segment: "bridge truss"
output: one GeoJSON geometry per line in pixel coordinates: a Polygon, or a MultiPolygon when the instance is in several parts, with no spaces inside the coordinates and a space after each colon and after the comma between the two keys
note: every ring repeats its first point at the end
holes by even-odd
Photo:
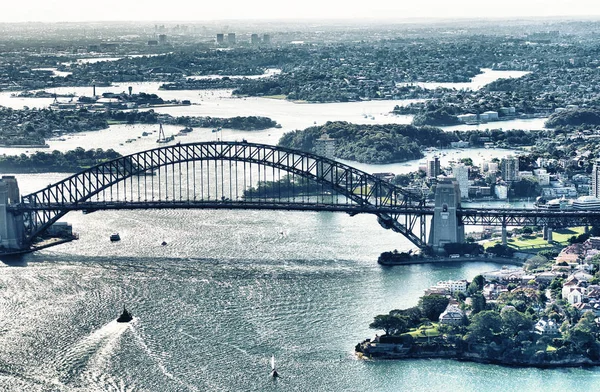
{"type": "Polygon", "coordinates": [[[29,244],[69,211],[80,210],[87,212],[112,209],[203,208],[340,211],[352,214],[369,213],[376,215],[381,226],[401,233],[419,247],[426,247],[426,217],[434,212],[426,206],[422,195],[402,189],[374,176],[339,162],[305,152],[279,147],[254,143],[222,141],[171,145],[129,155],[97,165],[38,191],[22,197],[22,202],[13,208],[23,215],[25,230],[24,243],[29,244]]]}

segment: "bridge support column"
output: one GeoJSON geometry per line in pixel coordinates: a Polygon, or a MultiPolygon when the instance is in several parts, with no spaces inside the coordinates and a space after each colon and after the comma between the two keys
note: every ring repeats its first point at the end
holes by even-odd
{"type": "Polygon", "coordinates": [[[439,253],[443,253],[445,243],[464,243],[464,227],[457,217],[456,211],[460,206],[461,197],[458,182],[453,178],[447,178],[439,181],[436,188],[434,215],[431,223],[430,236],[430,244],[434,252],[439,253]]]}
{"type": "Polygon", "coordinates": [[[547,227],[547,241],[549,242],[553,241],[553,229],[551,227],[547,227]]]}
{"type": "Polygon", "coordinates": [[[23,248],[23,232],[24,228],[22,215],[14,213],[8,209],[9,206],[20,203],[20,196],[17,181],[14,176],[3,176],[0,180],[0,254],[3,249],[19,250],[23,248]]]}
{"type": "Polygon", "coordinates": [[[549,229],[547,225],[546,225],[544,226],[543,227],[543,231],[542,229],[543,237],[544,240],[548,240],[548,229],[549,229]]]}
{"type": "Polygon", "coordinates": [[[508,226],[504,225],[502,227],[502,245],[507,246],[507,227],[508,226]]]}

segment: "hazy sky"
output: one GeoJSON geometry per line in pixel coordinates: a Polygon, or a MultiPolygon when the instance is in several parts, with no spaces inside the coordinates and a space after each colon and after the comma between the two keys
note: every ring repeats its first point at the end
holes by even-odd
{"type": "Polygon", "coordinates": [[[323,19],[374,18],[463,17],[568,16],[600,16],[600,0],[408,0],[218,0],[59,0],[2,0],[3,5],[0,12],[0,22],[49,21],[117,21],[132,20],[155,21],[196,21],[223,19],[280,19],[319,18],[323,19]]]}

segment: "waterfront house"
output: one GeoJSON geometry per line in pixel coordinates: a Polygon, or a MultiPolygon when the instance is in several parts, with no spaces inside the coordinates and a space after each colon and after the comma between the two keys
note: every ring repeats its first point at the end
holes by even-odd
{"type": "Polygon", "coordinates": [[[542,335],[560,335],[559,324],[552,320],[540,319],[534,326],[534,333],[542,335]]]}
{"type": "Polygon", "coordinates": [[[454,305],[448,305],[446,309],[439,317],[439,323],[449,325],[463,325],[464,314],[462,310],[458,306],[454,305]]]}
{"type": "Polygon", "coordinates": [[[496,283],[487,283],[483,288],[482,293],[485,298],[487,301],[492,300],[496,300],[499,296],[501,294],[505,292],[508,292],[507,286],[502,284],[496,283]]]}

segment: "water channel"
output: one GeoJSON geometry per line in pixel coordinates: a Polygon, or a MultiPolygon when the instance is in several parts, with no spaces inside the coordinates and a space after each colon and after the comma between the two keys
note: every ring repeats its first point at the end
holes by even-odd
{"type": "MultiPolygon", "coordinates": [[[[424,289],[440,280],[470,278],[481,272],[501,268],[496,264],[479,262],[382,268],[375,261],[382,250],[407,250],[413,245],[400,235],[380,228],[373,216],[304,212],[169,210],[160,211],[108,211],[89,214],[71,213],[65,217],[80,235],[79,240],[27,256],[17,264],[0,264],[0,389],[12,391],[449,391],[484,391],[593,390],[600,376],[596,369],[537,370],[438,360],[396,361],[359,361],[353,355],[354,344],[376,333],[367,327],[375,315],[415,305],[424,289]],[[114,321],[125,304],[136,317],[131,324],[121,325],[114,321]],[[271,355],[275,355],[281,378],[273,382],[269,377],[271,355]],[[109,235],[119,231],[122,241],[111,244],[109,235]]],[[[298,105],[283,101],[256,99],[230,99],[225,92],[183,92],[201,103],[190,107],[160,109],[172,114],[267,115],[282,124],[283,128],[255,132],[225,131],[218,137],[275,143],[283,132],[332,119],[358,122],[364,112],[387,113],[396,103],[387,101],[347,104],[298,105]]],[[[156,146],[153,138],[139,136],[153,127],[117,125],[103,131],[67,136],[64,141],[50,141],[52,149],[68,150],[78,146],[112,148],[124,154],[156,146]],[[124,142],[135,136],[136,142],[124,142]]],[[[17,175],[22,192],[26,194],[66,177],[64,173],[17,175]]],[[[467,154],[474,158],[509,152],[496,150],[448,150],[443,159],[455,159],[467,154]]],[[[355,165],[366,170],[403,172],[419,162],[391,165],[355,165]]],[[[189,141],[211,140],[217,136],[209,130],[196,129],[187,137],[189,141]]],[[[374,122],[395,121],[383,113],[374,122]]]]}

